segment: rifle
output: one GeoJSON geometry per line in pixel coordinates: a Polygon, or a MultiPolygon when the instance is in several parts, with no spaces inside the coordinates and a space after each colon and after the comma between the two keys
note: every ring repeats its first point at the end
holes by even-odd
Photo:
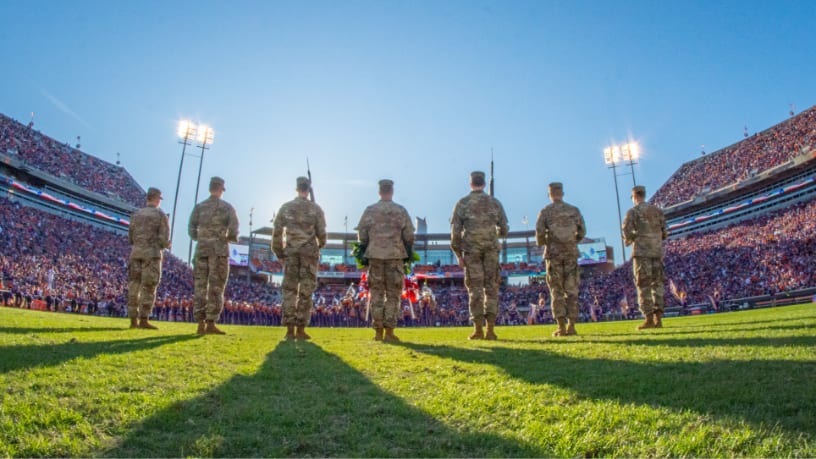
{"type": "Polygon", "coordinates": [[[315,203],[315,197],[312,185],[312,179],[308,157],[307,158],[307,177],[309,181],[309,193],[311,202],[315,203]]]}
{"type": "Polygon", "coordinates": [[[491,147],[491,159],[490,168],[489,189],[489,195],[494,198],[494,169],[493,154],[493,150],[491,147]]]}

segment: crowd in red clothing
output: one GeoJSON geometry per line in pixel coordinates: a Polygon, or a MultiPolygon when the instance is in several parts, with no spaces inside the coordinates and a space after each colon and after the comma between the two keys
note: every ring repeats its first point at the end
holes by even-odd
{"type": "Polygon", "coordinates": [[[651,202],[661,207],[665,207],[689,200],[700,194],[718,189],[745,179],[786,162],[804,152],[816,142],[816,105],[766,131],[755,134],[729,147],[689,162],[680,167],[652,197],[651,202]]]}
{"type": "Polygon", "coordinates": [[[78,149],[57,141],[35,130],[12,119],[0,114],[0,152],[19,159],[35,168],[94,192],[141,207],[145,200],[145,193],[125,169],[82,152],[78,149]]]}

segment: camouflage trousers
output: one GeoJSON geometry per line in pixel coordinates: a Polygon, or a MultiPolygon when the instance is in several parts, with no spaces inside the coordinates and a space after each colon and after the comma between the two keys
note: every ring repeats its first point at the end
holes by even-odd
{"type": "Polygon", "coordinates": [[[286,256],[284,263],[284,276],[281,288],[282,292],[282,303],[283,325],[304,326],[308,325],[313,305],[313,293],[316,287],[318,260],[318,254],[303,255],[293,254],[286,256]]]}
{"type": "Polygon", "coordinates": [[[162,262],[162,258],[149,258],[145,259],[135,258],[130,258],[128,265],[128,289],[127,302],[128,316],[131,318],[149,318],[155,301],[156,291],[161,278],[162,262]]]}
{"type": "Polygon", "coordinates": [[[224,305],[224,292],[228,277],[229,271],[228,256],[202,256],[196,255],[194,262],[194,291],[193,312],[194,320],[218,320],[224,305]]]}
{"type": "Polygon", "coordinates": [[[499,251],[495,249],[484,249],[482,250],[474,250],[464,253],[464,282],[468,291],[470,319],[475,323],[482,324],[484,319],[495,320],[498,314],[498,297],[500,277],[499,251]]]}
{"type": "Polygon", "coordinates": [[[576,258],[570,257],[565,259],[554,258],[545,260],[546,279],[550,292],[551,298],[552,314],[554,318],[568,318],[571,320],[577,320],[579,316],[578,300],[579,286],[579,270],[576,258]]]}
{"type": "Polygon", "coordinates": [[[638,300],[640,310],[644,315],[652,313],[657,311],[662,312],[664,308],[664,282],[665,280],[663,262],[662,258],[642,257],[633,257],[633,269],[635,284],[637,288],[638,300]]]}
{"type": "Polygon", "coordinates": [[[368,281],[370,297],[370,308],[373,328],[396,328],[402,291],[404,283],[404,268],[403,261],[399,259],[371,259],[368,272],[368,281]]]}

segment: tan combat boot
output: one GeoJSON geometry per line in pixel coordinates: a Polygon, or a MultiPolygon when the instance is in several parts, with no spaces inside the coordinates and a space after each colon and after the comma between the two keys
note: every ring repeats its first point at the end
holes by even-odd
{"type": "Polygon", "coordinates": [[[467,338],[470,340],[481,340],[485,338],[482,322],[480,321],[475,321],[474,324],[474,330],[472,334],[467,338]]]}
{"type": "Polygon", "coordinates": [[[653,321],[655,328],[663,328],[662,320],[663,312],[662,310],[655,310],[653,321]]]}
{"type": "Polygon", "coordinates": [[[138,319],[135,317],[131,318],[130,319],[130,327],[128,327],[132,329],[136,328],[139,328],[138,319]]]}
{"type": "Polygon", "coordinates": [[[394,333],[394,328],[386,327],[385,330],[385,334],[383,338],[384,343],[385,342],[399,342],[400,340],[394,333]]]}
{"type": "Polygon", "coordinates": [[[646,317],[643,323],[637,326],[637,330],[642,330],[647,329],[656,328],[654,324],[654,313],[648,313],[650,314],[646,314],[646,317]]]}
{"type": "Polygon", "coordinates": [[[576,320],[572,319],[568,319],[568,324],[566,330],[566,335],[568,336],[577,335],[577,331],[575,329],[575,324],[576,320]]]}
{"type": "Polygon", "coordinates": [[[498,340],[497,336],[494,331],[495,321],[495,319],[487,319],[486,324],[487,322],[487,326],[485,335],[485,339],[488,340],[498,340]]]}
{"type": "Polygon", "coordinates": [[[563,317],[559,318],[556,318],[557,326],[558,324],[558,328],[554,333],[553,331],[552,336],[556,337],[563,336],[567,336],[566,323],[566,319],[563,317]]]}
{"type": "Polygon", "coordinates": [[[140,318],[139,324],[139,328],[146,329],[152,329],[156,330],[159,328],[149,323],[148,318],[140,318]]]}
{"type": "Polygon", "coordinates": [[[199,319],[198,324],[197,334],[201,335],[206,334],[205,326],[205,322],[204,320],[200,320],[199,319]]]}
{"type": "Polygon", "coordinates": [[[377,327],[379,328],[375,328],[375,334],[374,341],[383,341],[384,337],[383,335],[384,331],[382,327],[377,327]]]}
{"type": "Polygon", "coordinates": [[[205,334],[213,334],[224,335],[227,333],[217,328],[213,320],[207,320],[206,323],[205,334]]]}
{"type": "Polygon", "coordinates": [[[300,340],[310,340],[311,336],[306,333],[305,330],[305,326],[297,326],[297,329],[295,337],[300,340]]]}
{"type": "Polygon", "coordinates": [[[293,325],[287,325],[287,331],[285,336],[284,339],[288,341],[294,340],[296,339],[295,332],[295,326],[293,325]]]}

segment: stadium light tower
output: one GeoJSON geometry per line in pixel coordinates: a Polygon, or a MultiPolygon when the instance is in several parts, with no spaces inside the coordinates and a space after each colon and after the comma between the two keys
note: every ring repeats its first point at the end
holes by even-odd
{"type": "Polygon", "coordinates": [[[190,140],[195,136],[196,126],[188,120],[183,120],[179,122],[177,129],[177,134],[180,142],[183,146],[179,167],[176,190],[175,191],[170,230],[170,242],[172,243],[175,225],[175,221],[180,181],[185,154],[187,145],[190,145],[190,140]]]}
{"type": "Polygon", "coordinates": [[[625,250],[625,246],[622,234],[622,221],[619,194],[619,189],[617,179],[617,164],[620,159],[620,148],[617,146],[611,146],[603,150],[605,162],[611,170],[612,168],[616,194],[615,192],[619,220],[619,224],[618,228],[620,232],[620,236],[622,252],[622,261],[625,262],[626,257],[625,250]]]}
{"type": "Polygon", "coordinates": [[[621,156],[623,161],[627,162],[630,167],[633,183],[633,187],[637,186],[635,177],[634,164],[636,164],[640,156],[640,147],[638,143],[634,142],[630,142],[620,146],[621,152],[621,156]]]}
{"type": "MultiPolygon", "coordinates": [[[[197,205],[204,154],[206,149],[209,149],[208,145],[213,144],[214,133],[211,127],[204,125],[199,125],[197,129],[197,140],[199,144],[198,147],[201,148],[201,153],[199,157],[200,160],[194,201],[194,205],[197,205]]],[[[192,246],[192,238],[189,242],[188,253],[188,264],[191,264],[192,246]]]]}

